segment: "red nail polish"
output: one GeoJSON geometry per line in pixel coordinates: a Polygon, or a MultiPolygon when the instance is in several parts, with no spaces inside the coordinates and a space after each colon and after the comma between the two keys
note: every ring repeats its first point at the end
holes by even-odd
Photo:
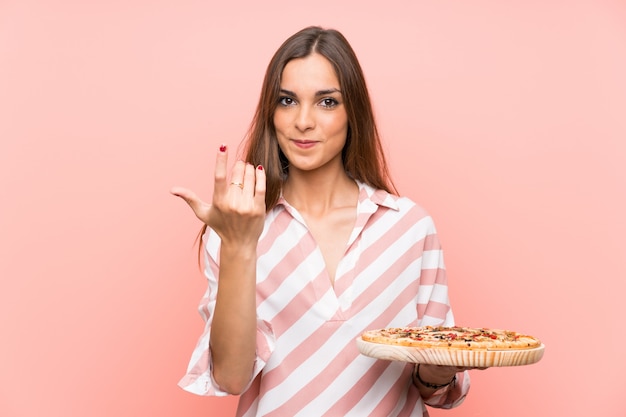
{"type": "Polygon", "coordinates": [[[226,145],[222,144],[219,149],[221,153],[225,152],[227,148],[226,145]]]}
{"type": "Polygon", "coordinates": [[[259,170],[263,170],[264,169],[262,165],[258,165],[257,169],[259,170]]]}

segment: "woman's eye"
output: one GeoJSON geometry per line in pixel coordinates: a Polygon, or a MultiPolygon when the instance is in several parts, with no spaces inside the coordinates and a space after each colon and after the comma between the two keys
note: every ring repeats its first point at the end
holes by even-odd
{"type": "Polygon", "coordinates": [[[326,98],[321,101],[322,108],[323,107],[330,108],[335,107],[338,103],[338,101],[333,98],[326,98]]]}
{"type": "Polygon", "coordinates": [[[283,106],[290,106],[294,104],[294,100],[292,98],[288,97],[280,97],[279,100],[279,104],[283,106]]]}

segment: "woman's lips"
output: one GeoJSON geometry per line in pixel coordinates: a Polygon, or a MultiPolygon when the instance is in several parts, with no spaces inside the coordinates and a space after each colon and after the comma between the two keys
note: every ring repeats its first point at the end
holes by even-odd
{"type": "Polygon", "coordinates": [[[299,148],[304,149],[308,149],[314,146],[317,142],[318,141],[310,140],[303,140],[293,139],[292,142],[299,148]]]}

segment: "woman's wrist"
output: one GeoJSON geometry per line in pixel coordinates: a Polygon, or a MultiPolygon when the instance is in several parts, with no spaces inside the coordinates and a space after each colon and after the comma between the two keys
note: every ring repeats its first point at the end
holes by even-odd
{"type": "Polygon", "coordinates": [[[418,383],[423,386],[432,389],[439,389],[450,385],[454,385],[456,381],[456,373],[451,379],[446,382],[439,383],[431,382],[423,380],[420,374],[420,365],[422,364],[417,364],[414,371],[413,376],[413,381],[418,383]]]}

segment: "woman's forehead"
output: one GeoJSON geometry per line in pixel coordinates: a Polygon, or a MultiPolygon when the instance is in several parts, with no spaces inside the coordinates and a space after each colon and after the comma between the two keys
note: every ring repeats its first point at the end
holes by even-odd
{"type": "Polygon", "coordinates": [[[293,59],[287,63],[282,73],[280,85],[281,89],[297,92],[315,92],[325,90],[340,90],[340,83],[334,68],[330,61],[320,54],[311,54],[306,57],[293,59]]]}

